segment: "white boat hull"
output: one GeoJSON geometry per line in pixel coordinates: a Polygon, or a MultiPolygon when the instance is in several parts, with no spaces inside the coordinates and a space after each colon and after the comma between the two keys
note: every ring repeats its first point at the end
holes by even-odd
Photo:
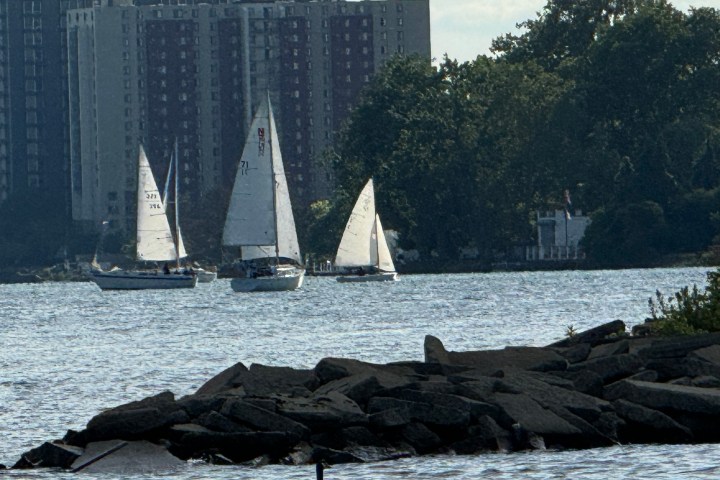
{"type": "Polygon", "coordinates": [[[217,277],[217,273],[212,271],[208,271],[203,269],[194,269],[195,272],[198,278],[198,283],[209,283],[214,281],[217,277]]]}
{"type": "Polygon", "coordinates": [[[195,287],[198,281],[197,275],[191,274],[173,273],[167,274],[161,271],[136,271],[115,270],[107,272],[99,271],[95,271],[91,272],[91,279],[103,290],[130,290],[191,288],[195,287]]]}
{"type": "Polygon", "coordinates": [[[397,281],[397,272],[384,272],[382,273],[369,274],[361,275],[357,275],[339,276],[336,278],[337,282],[344,283],[374,282],[378,282],[397,281]]]}
{"type": "Polygon", "coordinates": [[[295,290],[301,287],[304,279],[305,269],[279,269],[276,273],[272,275],[252,277],[235,277],[231,279],[231,288],[236,292],[256,292],[279,291],[290,291],[295,290]]]}

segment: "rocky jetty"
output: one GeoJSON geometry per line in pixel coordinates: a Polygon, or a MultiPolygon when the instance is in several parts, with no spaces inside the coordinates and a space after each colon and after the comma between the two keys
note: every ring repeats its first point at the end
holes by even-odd
{"type": "Polygon", "coordinates": [[[448,351],[439,339],[428,335],[425,340],[425,361],[373,364],[351,359],[325,358],[309,370],[237,363],[208,381],[196,393],[177,399],[170,391],[110,409],[92,418],[83,431],[69,431],[62,440],[50,441],[22,455],[13,468],[57,467],[76,470],[88,464],[89,452],[98,452],[113,445],[131,445],[106,458],[123,454],[136,461],[140,452],[166,466],[187,459],[202,459],[211,463],[284,463],[288,464],[365,462],[436,453],[473,454],[482,452],[553,448],[589,448],[622,443],[695,443],[720,441],[720,429],[716,428],[720,407],[720,334],[669,338],[627,336],[623,322],[615,321],[544,347],[509,347],[499,350],[460,352],[448,351]]]}

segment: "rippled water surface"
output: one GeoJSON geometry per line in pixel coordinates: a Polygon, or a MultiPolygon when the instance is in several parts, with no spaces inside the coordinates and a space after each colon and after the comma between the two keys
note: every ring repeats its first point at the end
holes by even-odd
{"type": "MultiPolygon", "coordinates": [[[[308,277],[302,289],[296,292],[233,294],[226,279],[181,291],[102,292],[92,283],[53,283],[29,285],[0,285],[0,462],[11,466],[24,451],[64,435],[68,429],[80,429],[100,410],[169,390],[179,397],[193,392],[209,378],[236,362],[311,368],[324,357],[342,357],[382,363],[406,360],[423,360],[423,340],[428,333],[441,339],[448,350],[473,350],[518,345],[541,346],[563,338],[569,325],[579,331],[618,318],[633,326],[648,316],[648,300],[657,289],[668,295],[686,285],[704,286],[707,268],[435,275],[407,275],[395,284],[338,284],[331,278],[308,277]]],[[[366,465],[338,465],[326,472],[325,479],[474,478],[608,478],[609,471],[617,478],[713,478],[720,475],[717,459],[720,449],[714,445],[692,446],[626,446],[577,452],[543,452],[414,458],[366,465]]],[[[219,467],[190,463],[179,471],[156,475],[152,478],[209,479],[314,479],[314,467],[219,467]]],[[[7,475],[37,478],[76,478],[69,473],[12,471],[7,475]]]]}

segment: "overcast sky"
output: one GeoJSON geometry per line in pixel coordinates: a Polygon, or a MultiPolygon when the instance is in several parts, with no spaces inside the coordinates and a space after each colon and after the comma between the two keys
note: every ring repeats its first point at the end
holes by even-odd
{"type": "MultiPolygon", "coordinates": [[[[440,59],[446,54],[461,61],[473,60],[477,55],[488,54],[492,39],[506,33],[519,33],[514,25],[528,19],[536,18],[536,14],[547,4],[546,0],[430,0],[432,57],[440,59]]],[[[676,8],[685,11],[691,6],[703,6],[720,8],[720,0],[678,0],[671,2],[676,8]]]]}

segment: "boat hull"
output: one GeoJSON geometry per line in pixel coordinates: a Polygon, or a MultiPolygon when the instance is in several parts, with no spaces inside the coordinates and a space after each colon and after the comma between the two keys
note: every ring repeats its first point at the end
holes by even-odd
{"type": "Polygon", "coordinates": [[[188,274],[176,273],[166,274],[161,271],[136,271],[114,270],[115,271],[103,272],[95,271],[91,272],[91,279],[103,290],[130,290],[163,289],[194,288],[198,281],[198,277],[193,274],[188,274]]]}
{"type": "Polygon", "coordinates": [[[280,270],[272,275],[254,277],[235,277],[231,279],[231,288],[236,292],[259,292],[282,291],[290,291],[295,290],[301,287],[304,279],[305,271],[301,269],[294,269],[290,270],[280,270]]]}
{"type": "Polygon", "coordinates": [[[369,274],[361,275],[357,275],[339,276],[336,278],[337,282],[342,283],[350,283],[373,282],[380,282],[397,281],[397,272],[384,272],[382,273],[369,274]]]}
{"type": "Polygon", "coordinates": [[[198,278],[198,283],[209,283],[214,281],[217,277],[217,272],[210,271],[201,269],[195,269],[194,271],[198,278]]]}

